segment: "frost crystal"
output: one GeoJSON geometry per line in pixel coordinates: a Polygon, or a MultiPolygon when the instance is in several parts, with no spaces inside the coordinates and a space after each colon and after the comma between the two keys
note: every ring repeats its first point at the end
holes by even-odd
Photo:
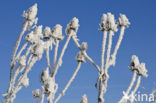
{"type": "Polygon", "coordinates": [[[72,30],[76,33],[77,33],[79,25],[79,21],[75,16],[67,26],[66,30],[66,34],[69,35],[70,34],[72,30]]]}
{"type": "Polygon", "coordinates": [[[48,81],[49,75],[49,69],[48,67],[45,71],[44,69],[41,75],[41,82],[44,83],[47,79],[48,81]]]}
{"type": "Polygon", "coordinates": [[[121,13],[118,21],[119,22],[119,26],[123,26],[127,27],[131,24],[130,23],[127,17],[125,16],[127,15],[122,14],[121,13]]]}

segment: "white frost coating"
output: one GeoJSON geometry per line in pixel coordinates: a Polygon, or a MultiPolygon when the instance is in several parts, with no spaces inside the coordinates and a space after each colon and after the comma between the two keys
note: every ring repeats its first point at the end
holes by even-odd
{"type": "Polygon", "coordinates": [[[127,15],[122,14],[121,13],[118,21],[119,22],[119,26],[121,26],[127,27],[131,24],[130,23],[127,17],[125,16],[127,15]]]}
{"type": "Polygon", "coordinates": [[[39,42],[40,38],[42,38],[43,37],[42,32],[42,25],[41,25],[39,26],[38,26],[35,30],[31,32],[27,35],[26,34],[25,40],[26,40],[33,44],[34,43],[35,43],[39,42]]]}
{"type": "Polygon", "coordinates": [[[41,97],[41,93],[40,89],[35,89],[37,90],[32,91],[33,96],[36,100],[37,99],[41,97]]]}
{"type": "Polygon", "coordinates": [[[41,82],[44,84],[45,81],[48,80],[49,76],[49,70],[48,67],[45,71],[44,69],[41,75],[41,82]]]}
{"type": "Polygon", "coordinates": [[[77,74],[80,69],[81,65],[81,62],[79,62],[77,67],[75,71],[72,76],[63,90],[56,99],[54,103],[57,103],[61,98],[61,97],[65,95],[65,93],[71,84],[72,82],[75,78],[77,74]]]}
{"type": "Polygon", "coordinates": [[[36,56],[37,56],[39,60],[41,59],[44,51],[44,42],[41,40],[32,48],[31,53],[36,56]]]}
{"type": "Polygon", "coordinates": [[[28,26],[27,28],[29,31],[34,22],[34,24],[37,24],[38,18],[36,18],[37,13],[38,9],[37,8],[37,4],[34,4],[33,6],[28,9],[28,11],[24,11],[23,13],[23,17],[27,20],[25,21],[28,21],[28,26]]]}
{"type": "Polygon", "coordinates": [[[72,35],[76,35],[77,32],[79,27],[79,20],[75,17],[74,17],[67,26],[66,31],[66,33],[69,37],[69,33],[70,35],[72,30],[73,31],[76,32],[72,35]]]}
{"type": "Polygon", "coordinates": [[[78,22],[79,24],[79,20],[75,17],[74,17],[67,26],[66,31],[66,35],[67,33],[68,37],[61,52],[60,56],[58,60],[58,62],[54,70],[53,76],[54,78],[56,74],[58,70],[58,69],[62,64],[62,59],[65,52],[65,50],[66,50],[70,40],[73,35],[76,35],[79,25],[78,22]]]}
{"type": "Polygon", "coordinates": [[[130,97],[130,103],[134,103],[135,99],[134,101],[135,94],[138,89],[140,85],[141,80],[141,76],[138,76],[137,82],[135,87],[133,91],[131,92],[130,97]]]}
{"type": "Polygon", "coordinates": [[[76,60],[79,62],[87,62],[85,61],[85,57],[84,54],[82,52],[79,52],[77,55],[76,60]]]}
{"type": "Polygon", "coordinates": [[[27,12],[24,11],[23,16],[26,20],[24,24],[23,23],[23,28],[16,42],[12,55],[11,63],[11,67],[13,68],[15,64],[15,56],[20,44],[22,37],[26,30],[29,30],[33,24],[34,22],[36,24],[38,19],[36,18],[35,18],[37,14],[37,4],[34,4],[33,6],[29,8],[27,12]]]}
{"type": "Polygon", "coordinates": [[[137,75],[136,71],[134,71],[133,76],[131,82],[124,95],[120,101],[117,103],[127,103],[128,98],[127,98],[135,82],[136,78],[136,73],[137,75]]]}
{"type": "Polygon", "coordinates": [[[46,26],[48,27],[45,27],[43,34],[43,38],[48,39],[49,39],[51,34],[51,30],[50,27],[46,26]]]}
{"type": "Polygon", "coordinates": [[[136,70],[139,76],[140,75],[146,77],[148,77],[147,70],[145,66],[145,63],[141,63],[141,65],[138,58],[136,55],[133,55],[132,58],[130,68],[132,71],[136,70]]]}
{"type": "Polygon", "coordinates": [[[29,85],[29,79],[26,75],[22,80],[21,83],[24,85],[22,86],[28,87],[29,85]]]}
{"type": "Polygon", "coordinates": [[[23,66],[27,65],[26,64],[26,56],[24,55],[20,57],[19,60],[19,64],[23,66]]]}
{"type": "Polygon", "coordinates": [[[82,97],[81,101],[79,102],[82,103],[88,103],[88,99],[86,94],[85,93],[82,97]]]}
{"type": "Polygon", "coordinates": [[[55,38],[57,40],[63,40],[64,38],[64,36],[62,34],[62,26],[60,24],[56,24],[56,26],[52,29],[51,34],[51,36],[55,38]]]}

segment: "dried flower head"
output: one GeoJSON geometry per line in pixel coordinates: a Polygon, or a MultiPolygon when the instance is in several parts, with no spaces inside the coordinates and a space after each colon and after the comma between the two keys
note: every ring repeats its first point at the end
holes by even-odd
{"type": "Polygon", "coordinates": [[[79,26],[79,20],[75,17],[74,17],[67,26],[66,31],[67,36],[68,35],[71,34],[71,31],[74,31],[75,33],[76,34],[78,30],[79,26]]]}
{"type": "Polygon", "coordinates": [[[138,75],[145,76],[143,77],[148,77],[147,70],[145,66],[145,63],[141,63],[139,66],[138,71],[138,75]]]}
{"type": "Polygon", "coordinates": [[[122,14],[121,13],[118,21],[119,22],[119,26],[121,26],[127,27],[131,24],[130,23],[127,17],[125,16],[127,15],[122,14]]]}
{"type": "Polygon", "coordinates": [[[51,31],[50,27],[47,27],[44,29],[43,36],[44,39],[49,39],[51,34],[51,31]]]}
{"type": "Polygon", "coordinates": [[[39,61],[42,57],[42,55],[44,51],[44,43],[41,39],[36,45],[35,44],[31,51],[32,54],[38,57],[39,61]]]}
{"type": "Polygon", "coordinates": [[[86,62],[85,59],[85,57],[82,52],[79,52],[77,55],[76,60],[79,62],[86,62]]]}
{"type": "Polygon", "coordinates": [[[132,71],[137,70],[140,64],[138,57],[136,55],[132,55],[131,60],[130,68],[132,71]]]}
{"type": "Polygon", "coordinates": [[[101,19],[100,30],[102,31],[106,30],[104,31],[110,31],[111,30],[116,32],[118,30],[117,27],[117,26],[114,15],[110,13],[106,13],[108,14],[103,14],[102,18],[101,19]]]}
{"type": "Polygon", "coordinates": [[[86,51],[88,49],[88,45],[87,42],[82,42],[80,49],[83,51],[86,51]]]}
{"type": "Polygon", "coordinates": [[[29,10],[25,12],[24,10],[23,16],[26,20],[33,21],[35,18],[37,14],[37,9],[38,11],[37,6],[37,4],[34,4],[33,6],[28,9],[29,10]]]}
{"type": "Polygon", "coordinates": [[[88,103],[87,95],[85,93],[82,97],[82,98],[80,103],[88,103]]]}
{"type": "Polygon", "coordinates": [[[36,89],[36,90],[32,92],[34,98],[37,99],[41,97],[41,93],[40,89],[36,89]]]}
{"type": "Polygon", "coordinates": [[[52,32],[52,37],[53,37],[58,40],[63,40],[64,36],[62,34],[62,26],[59,24],[55,24],[57,25],[53,28],[51,32],[52,32]]]}
{"type": "Polygon", "coordinates": [[[47,69],[42,71],[41,78],[41,82],[43,83],[48,80],[49,76],[49,68],[47,68],[47,69]]]}

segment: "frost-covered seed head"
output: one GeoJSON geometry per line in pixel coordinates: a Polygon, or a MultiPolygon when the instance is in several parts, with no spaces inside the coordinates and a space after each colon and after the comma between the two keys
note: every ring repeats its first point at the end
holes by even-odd
{"type": "Polygon", "coordinates": [[[147,70],[145,64],[146,63],[141,63],[139,66],[138,71],[138,75],[141,75],[145,77],[148,77],[147,70]]]}
{"type": "Polygon", "coordinates": [[[85,93],[82,97],[82,98],[80,103],[88,103],[87,95],[85,93]]]}
{"type": "Polygon", "coordinates": [[[31,53],[36,56],[37,56],[39,60],[42,58],[42,55],[44,51],[44,42],[41,40],[32,48],[31,53]]]}
{"type": "Polygon", "coordinates": [[[37,36],[42,36],[42,27],[44,26],[41,25],[39,26],[34,30],[34,34],[39,35],[37,36]]]}
{"type": "Polygon", "coordinates": [[[41,93],[40,89],[36,89],[36,90],[32,92],[34,98],[37,99],[41,97],[41,93]]]}
{"type": "Polygon", "coordinates": [[[76,60],[79,62],[86,62],[85,59],[85,58],[82,52],[79,52],[77,55],[76,60]]]}
{"type": "Polygon", "coordinates": [[[130,68],[132,71],[137,70],[140,64],[138,57],[135,55],[134,54],[131,58],[131,61],[130,68]]]}
{"type": "Polygon", "coordinates": [[[103,14],[102,18],[101,19],[100,30],[102,31],[106,30],[104,31],[110,31],[111,30],[116,32],[117,30],[117,26],[114,15],[110,13],[106,13],[108,14],[103,14]]]}
{"type": "Polygon", "coordinates": [[[20,65],[25,66],[26,64],[26,56],[24,55],[20,57],[18,61],[20,65]]]}
{"type": "Polygon", "coordinates": [[[83,51],[86,51],[88,49],[88,45],[87,42],[82,42],[80,49],[83,51]]]}
{"type": "Polygon", "coordinates": [[[127,27],[131,24],[130,23],[127,17],[125,16],[127,15],[122,14],[121,13],[118,21],[119,22],[119,26],[121,26],[127,27]]]}
{"type": "Polygon", "coordinates": [[[62,26],[60,24],[56,24],[56,26],[52,29],[51,33],[52,31],[52,37],[54,37],[54,38],[59,40],[63,40],[64,36],[62,34],[62,26]]]}
{"type": "Polygon", "coordinates": [[[75,17],[74,17],[67,26],[66,30],[66,34],[69,35],[71,33],[72,29],[75,33],[76,34],[78,30],[79,26],[79,20],[75,17]]]}
{"type": "Polygon", "coordinates": [[[28,9],[29,10],[25,12],[24,10],[23,16],[26,20],[33,21],[35,18],[37,14],[37,9],[38,11],[37,6],[37,4],[34,4],[33,6],[28,9]]]}
{"type": "Polygon", "coordinates": [[[43,83],[48,80],[49,76],[49,68],[47,68],[47,69],[42,71],[41,78],[41,82],[43,83]]]}
{"type": "Polygon", "coordinates": [[[29,79],[26,75],[22,80],[22,82],[23,86],[28,87],[29,85],[29,79]]]}
{"type": "Polygon", "coordinates": [[[49,39],[51,34],[51,30],[50,27],[46,27],[44,30],[43,34],[43,38],[48,39],[49,39]]]}

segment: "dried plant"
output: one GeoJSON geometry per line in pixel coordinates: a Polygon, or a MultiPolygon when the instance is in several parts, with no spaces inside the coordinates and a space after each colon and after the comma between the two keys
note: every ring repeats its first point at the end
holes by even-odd
{"type": "MultiPolygon", "coordinates": [[[[100,68],[87,53],[88,45],[86,42],[79,43],[79,39],[77,38],[77,34],[79,27],[79,22],[78,18],[74,17],[67,25],[65,32],[66,36],[61,35],[63,34],[62,26],[58,23],[52,30],[50,27],[46,26],[44,30],[42,25],[37,25],[38,18],[36,17],[38,9],[37,8],[37,4],[36,3],[25,12],[24,10],[23,16],[25,20],[23,24],[23,28],[18,38],[14,48],[11,60],[10,79],[10,83],[9,87],[7,91],[4,95],[3,103],[13,102],[16,97],[16,94],[24,87],[29,87],[29,79],[28,74],[32,68],[38,61],[42,59],[42,56],[44,52],[46,53],[47,67],[43,70],[40,78],[42,85],[41,89],[37,89],[34,91],[32,93],[37,103],[39,102],[43,103],[46,96],[48,103],[57,103],[65,94],[68,89],[75,78],[82,64],[88,61],[93,64],[93,66],[97,69],[98,77],[95,85],[98,91],[98,103],[104,103],[104,95],[107,90],[107,85],[109,77],[108,71],[110,67],[115,65],[116,61],[116,56],[123,38],[125,29],[131,24],[124,14],[120,14],[120,16],[117,23],[113,14],[109,13],[103,14],[100,25],[100,29],[103,33],[102,47],[101,54],[101,63],[100,68]],[[55,80],[56,79],[56,75],[63,62],[63,57],[70,42],[72,39],[78,48],[79,52],[76,58],[78,64],[73,74],[60,94],[55,99],[55,95],[58,89],[58,85],[55,80]],[[112,42],[114,34],[118,31],[118,27],[120,27],[120,32],[118,40],[116,44],[113,53],[112,50],[112,42]],[[59,45],[63,39],[67,39],[59,55],[58,54],[59,45]],[[21,40],[26,31],[30,31],[25,37],[25,43],[21,47],[21,40]],[[52,54],[54,58],[50,58],[50,54],[52,54]],[[54,47],[54,53],[51,51],[54,47]],[[107,42],[107,34],[108,36],[108,45],[107,42]],[[53,63],[50,62],[53,61],[53,63]],[[106,48],[107,45],[107,50],[106,48]]],[[[132,96],[137,90],[140,84],[141,76],[147,77],[145,65],[144,63],[140,63],[136,56],[132,56],[132,60],[131,62],[130,69],[134,72],[132,80],[126,92],[127,96],[132,96]],[[129,94],[131,89],[134,84],[136,78],[136,74],[138,74],[138,78],[136,86],[130,95],[129,94]]],[[[84,95],[79,103],[88,103],[87,95],[84,95]]],[[[127,101],[124,96],[120,101],[120,103],[126,103],[127,101]]],[[[132,103],[135,100],[131,100],[132,103]]]]}

